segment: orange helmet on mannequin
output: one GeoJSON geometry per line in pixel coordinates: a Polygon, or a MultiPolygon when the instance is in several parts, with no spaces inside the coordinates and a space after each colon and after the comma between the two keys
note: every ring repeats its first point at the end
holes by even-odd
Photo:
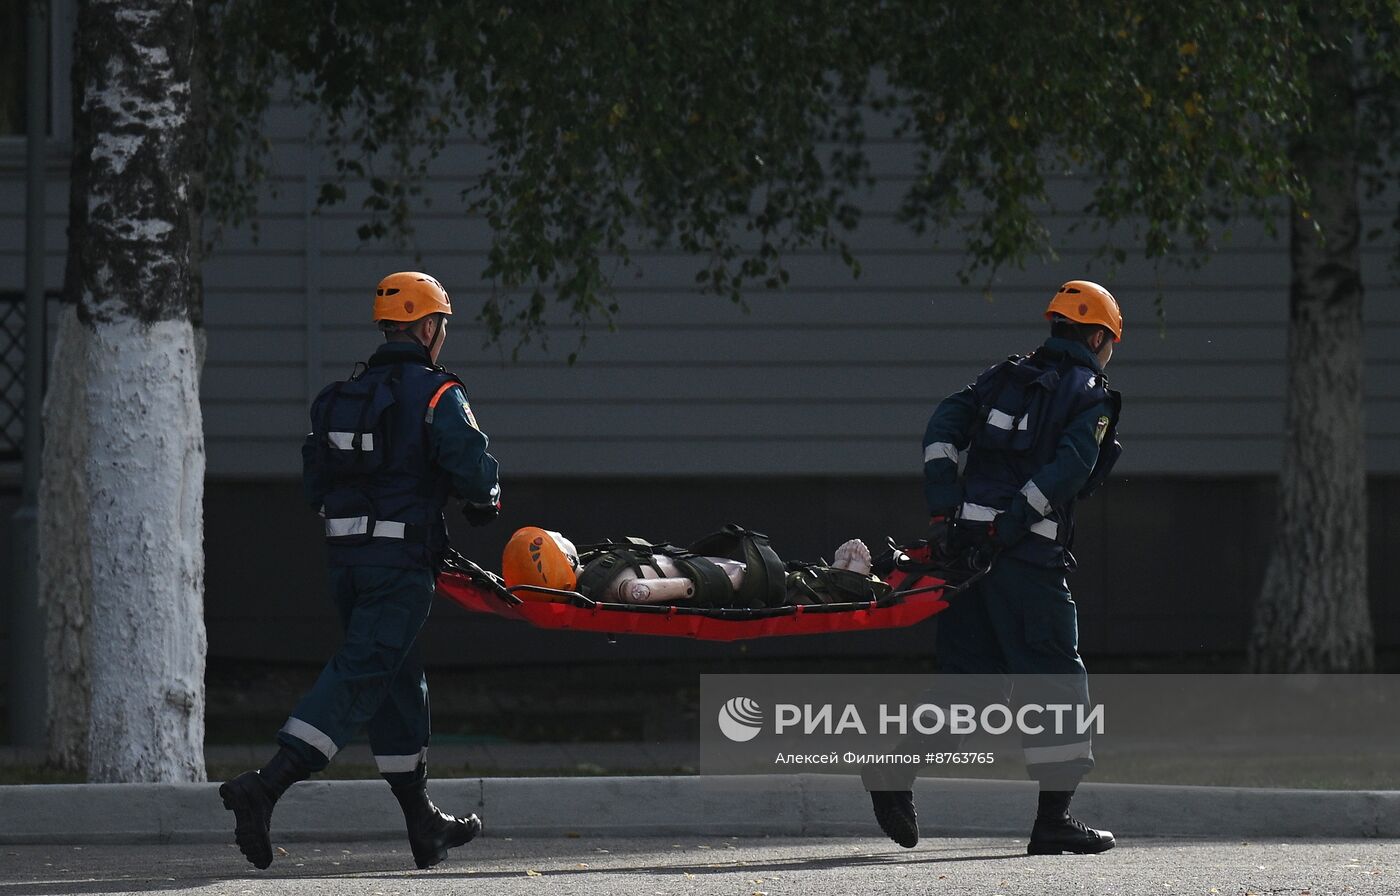
{"type": "Polygon", "coordinates": [[[381,280],[377,286],[374,304],[374,322],[390,321],[410,323],[431,314],[453,315],[448,294],[437,279],[425,273],[408,271],[390,274],[381,280]]]}
{"type": "Polygon", "coordinates": [[[503,551],[502,564],[502,576],[507,586],[532,585],[568,591],[576,588],[578,560],[577,550],[571,542],[560,534],[537,527],[524,527],[514,533],[503,551]]]}
{"type": "Polygon", "coordinates": [[[1103,326],[1112,333],[1115,342],[1121,341],[1123,329],[1122,313],[1116,300],[1104,287],[1090,281],[1074,280],[1064,283],[1053,297],[1045,313],[1046,318],[1052,320],[1056,314],[1078,323],[1103,326]]]}

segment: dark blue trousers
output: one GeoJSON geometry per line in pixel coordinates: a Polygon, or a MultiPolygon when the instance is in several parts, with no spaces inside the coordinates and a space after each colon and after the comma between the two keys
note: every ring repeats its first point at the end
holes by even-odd
{"type": "MultiPolygon", "coordinates": [[[[950,601],[950,607],[938,615],[935,648],[941,682],[921,699],[938,705],[1006,703],[1014,711],[1025,705],[1075,707],[1065,716],[1073,722],[1081,708],[1088,714],[1090,706],[1086,669],[1077,651],[1077,610],[1062,569],[1049,569],[1001,556],[987,575],[950,601]]],[[[1091,733],[1079,733],[1075,724],[1057,733],[1049,724],[1044,731],[1022,736],[1022,747],[1029,777],[1040,782],[1042,790],[1073,790],[1094,765],[1091,733]]],[[[868,790],[909,790],[916,773],[913,767],[889,766],[867,769],[863,775],[868,790]]],[[[963,738],[942,732],[926,736],[911,734],[899,752],[955,751],[963,738]]],[[[1047,714],[1037,714],[1034,719],[1048,720],[1047,714]]]]}
{"type": "MultiPolygon", "coordinates": [[[[1067,584],[1064,570],[1039,567],[1011,558],[1000,558],[989,573],[965,593],[954,598],[949,608],[937,616],[936,655],[940,672],[1014,677],[1002,681],[997,698],[1013,704],[1089,706],[1088,674],[1078,652],[1077,609],[1067,584]]],[[[1072,790],[1094,766],[1091,734],[1045,732],[1023,737],[1023,750],[1029,776],[1042,782],[1043,789],[1072,790]]]]}
{"type": "Polygon", "coordinates": [[[414,772],[425,759],[430,730],[428,688],[415,639],[429,614],[436,587],[432,571],[366,566],[330,567],[331,595],[344,630],[344,643],[324,668],[313,688],[303,697],[278,735],[279,743],[293,750],[314,772],[323,769],[335,755],[362,728],[367,727],[371,747],[381,774],[394,775],[414,772]]]}

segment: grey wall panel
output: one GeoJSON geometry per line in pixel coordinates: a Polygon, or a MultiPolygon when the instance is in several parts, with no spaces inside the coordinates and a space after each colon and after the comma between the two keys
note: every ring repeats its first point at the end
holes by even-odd
{"type": "MultiPolygon", "coordinates": [[[[763,476],[806,475],[888,475],[887,470],[917,478],[921,464],[916,439],[872,439],[842,434],[819,441],[768,439],[761,442],[707,438],[639,441],[634,439],[574,438],[560,439],[493,437],[493,448],[507,470],[546,474],[559,466],[561,453],[580,476],[644,473],[655,476],[673,468],[685,475],[721,475],[718,471],[732,469],[763,476]]],[[[1227,472],[1266,472],[1277,469],[1281,448],[1275,436],[1195,436],[1179,439],[1144,439],[1126,433],[1127,450],[1116,471],[1124,475],[1152,474],[1165,469],[1184,475],[1214,475],[1227,472]]],[[[1373,470],[1397,472],[1396,454],[1400,449],[1400,438],[1392,436],[1367,440],[1373,470]]],[[[922,430],[922,418],[915,429],[922,430]]]]}
{"type": "MultiPolygon", "coordinates": [[[[858,364],[867,360],[878,362],[932,362],[968,365],[970,376],[1014,350],[1032,350],[1045,336],[1039,323],[1025,327],[956,329],[873,324],[832,327],[803,325],[775,326],[734,324],[728,327],[678,330],[677,326],[654,317],[644,323],[628,323],[615,331],[590,334],[582,353],[585,363],[643,363],[661,366],[671,363],[748,363],[803,364],[816,368],[826,364],[858,364]]],[[[1123,344],[1108,372],[1116,379],[1134,364],[1149,362],[1214,364],[1278,360],[1281,329],[1269,326],[1239,326],[1224,330],[1178,330],[1166,339],[1143,339],[1123,344]]],[[[279,333],[231,328],[219,334],[222,354],[253,355],[279,352],[283,341],[279,333]]],[[[366,324],[328,338],[326,362],[333,364],[353,363],[377,337],[366,324]]],[[[550,361],[574,348],[577,341],[567,332],[554,335],[545,349],[536,343],[520,349],[521,361],[550,361]]],[[[1385,351],[1386,333],[1379,329],[1367,339],[1377,352],[1385,351]]],[[[447,359],[462,350],[454,343],[447,359]]]]}
{"type": "MultiPolygon", "coordinates": [[[[206,450],[210,482],[221,481],[274,480],[295,479],[301,475],[300,437],[271,440],[257,440],[240,437],[225,437],[207,441],[206,450]]],[[[299,427],[303,435],[307,428],[304,424],[299,427]]]]}
{"type": "MultiPolygon", "coordinates": [[[[22,292],[24,288],[24,276],[25,260],[21,251],[12,253],[0,253],[0,288],[22,292]]],[[[64,258],[63,252],[47,248],[44,266],[44,276],[46,287],[51,290],[60,288],[63,282],[64,258]]]]}
{"type": "MultiPolygon", "coordinates": [[[[761,442],[767,439],[798,441],[837,437],[907,440],[913,453],[933,402],[912,399],[852,402],[758,402],[717,399],[702,403],[672,404],[658,401],[630,400],[582,403],[532,402],[485,404],[484,409],[499,440],[507,438],[562,440],[605,438],[637,442],[665,440],[671,443],[710,439],[761,442]]],[[[1204,402],[1166,402],[1137,406],[1130,431],[1141,437],[1270,437],[1282,424],[1282,407],[1276,402],[1219,404],[1204,402]]],[[[223,435],[275,438],[292,426],[305,428],[305,410],[299,402],[248,401],[211,403],[205,412],[205,426],[211,437],[223,435]]]]}
{"type": "MultiPolygon", "coordinates": [[[[491,241],[491,231],[482,217],[470,215],[451,184],[438,185],[433,181],[435,202],[417,210],[411,248],[436,257],[465,252],[481,252],[491,241]]],[[[959,242],[950,235],[940,240],[916,233],[889,212],[866,211],[857,230],[840,234],[869,264],[877,264],[883,253],[926,253],[934,250],[953,254],[959,242]]],[[[319,210],[326,225],[326,251],[340,253],[360,251],[357,229],[364,219],[359,203],[363,195],[319,210]]],[[[281,226],[292,226],[299,218],[300,185],[298,180],[286,178],[284,194],[262,208],[261,228],[274,241],[281,226]]],[[[1102,235],[1086,227],[1071,227],[1082,219],[1077,215],[1051,214],[1045,217],[1054,232],[1057,248],[1091,253],[1103,243],[1102,235]]],[[[1244,221],[1221,245],[1228,252],[1276,251],[1281,241],[1268,235],[1262,225],[1244,221]]],[[[229,237],[238,243],[252,241],[251,233],[230,230],[229,237]]],[[[1368,225],[1385,225],[1388,211],[1370,218],[1368,225]]],[[[393,246],[370,244],[369,250],[392,253],[393,246]]],[[[643,254],[651,248],[648,240],[634,241],[643,254]]],[[[1384,247],[1371,247],[1365,251],[1384,253],[1384,247]]],[[[1130,246],[1136,241],[1128,234],[1123,241],[1130,246]]]]}
{"type": "MultiPolygon", "coordinates": [[[[1022,286],[998,286],[988,297],[977,287],[960,285],[954,278],[932,279],[918,288],[882,288],[864,280],[832,283],[822,288],[754,293],[738,305],[725,297],[698,293],[689,288],[664,292],[644,281],[635,284],[625,275],[620,282],[622,301],[614,322],[620,327],[658,322],[672,326],[749,328],[764,325],[795,329],[815,326],[868,325],[917,327],[956,338],[968,330],[1015,328],[1034,340],[1044,333],[1040,314],[1059,280],[1022,286]]],[[[1172,339],[1177,332],[1249,324],[1283,327],[1287,313],[1286,294],[1273,289],[1224,289],[1217,286],[1177,286],[1165,296],[1166,327],[1159,325],[1152,289],[1127,291],[1116,281],[1104,279],[1122,294],[1132,341],[1172,339]]],[[[368,281],[323,289],[323,315],[327,326],[363,331],[368,325],[369,303],[378,273],[368,281]]],[[[470,326],[480,301],[490,293],[472,282],[472,275],[449,267],[442,278],[459,308],[453,327],[470,326]]],[[[1373,323],[1398,322],[1400,317],[1377,302],[1368,307],[1373,323]]],[[[574,334],[560,326],[565,319],[558,309],[549,309],[545,319],[560,329],[555,338],[572,339],[574,334]]],[[[382,256],[377,272],[387,272],[389,264],[411,262],[404,257],[382,256]]],[[[477,339],[463,335],[457,338],[474,345],[477,339]]],[[[593,328],[594,338],[606,328],[593,328]]]]}
{"type": "MultiPolygon", "coordinates": [[[[487,150],[474,141],[455,138],[430,170],[431,205],[422,209],[408,247],[358,243],[358,183],[348,203],[319,211],[308,230],[308,115],[280,102],[267,118],[275,177],[265,190],[256,239],[250,227],[229,229],[205,267],[209,351],[203,390],[211,476],[288,476],[296,473],[308,383],[343,377],[378,341],[367,320],[371,286],[388,270],[418,267],[446,281],[459,308],[444,361],[466,378],[475,408],[506,466],[559,476],[622,474],[641,469],[652,475],[907,475],[931,405],[1007,353],[1032,349],[1044,333],[1038,315],[1055,283],[1090,270],[1124,299],[1129,332],[1108,372],[1127,397],[1123,469],[1129,473],[1269,473],[1278,464],[1285,368],[1288,269],[1284,243],[1255,221],[1232,226],[1215,260],[1199,270],[1133,261],[1114,268],[1093,257],[1099,235],[1076,215],[1089,195],[1076,177],[1052,177],[1046,221],[1060,256],[961,284],[955,233],[936,245],[893,219],[914,151],[887,136],[871,140],[872,169],[878,178],[862,227],[849,237],[862,254],[863,274],[855,279],[839,261],[811,251],[791,256],[792,284],[785,292],[754,292],[743,307],[694,291],[695,258],[646,247],[617,279],[621,310],[613,328],[593,327],[584,345],[559,309],[551,309],[547,344],[487,346],[473,317],[492,287],[480,278],[490,234],[480,219],[466,218],[458,193],[487,162],[487,150]],[[563,358],[579,347],[581,359],[571,367],[563,358]],[[1167,326],[1156,319],[1160,296],[1167,326]]],[[[1400,298],[1384,242],[1365,249],[1368,463],[1377,471],[1400,471],[1400,298]]],[[[22,176],[6,171],[0,178],[0,284],[22,284],[22,176]]],[[[61,286],[67,184],[57,168],[49,188],[49,285],[61,286]]],[[[1393,209],[1384,198],[1367,201],[1367,226],[1388,226],[1393,209]]]]}
{"type": "MultiPolygon", "coordinates": [[[[27,192],[24,167],[22,163],[15,168],[0,170],[0,206],[21,228],[18,234],[10,234],[22,246],[24,237],[23,226],[27,192]]],[[[68,194],[66,176],[51,172],[45,187],[45,202],[46,220],[60,214],[66,221],[68,194]]]]}
{"type": "MultiPolygon", "coordinates": [[[[858,280],[838,258],[814,251],[794,255],[789,266],[792,292],[835,290],[856,296],[863,290],[907,290],[927,295],[931,286],[956,287],[959,294],[976,296],[982,289],[977,279],[971,287],[957,286],[956,272],[965,260],[962,251],[952,247],[935,250],[914,250],[867,258],[858,280]]],[[[1173,276],[1162,288],[1168,297],[1176,287],[1209,286],[1216,289],[1259,291],[1277,289],[1284,298],[1288,281],[1286,255],[1260,250],[1230,254],[1228,264],[1217,263],[1202,271],[1163,271],[1146,262],[1130,261],[1102,277],[1122,293],[1131,310],[1144,310],[1158,291],[1159,279],[1173,276]]],[[[655,251],[636,255],[631,269],[619,269],[619,286],[695,294],[695,276],[703,261],[680,253],[655,251]]],[[[391,268],[412,258],[412,253],[347,247],[327,265],[325,287],[332,290],[364,290],[391,268]]],[[[1085,250],[1064,250],[1055,264],[998,271],[993,289],[1016,288],[1038,291],[1053,290],[1059,274],[1080,275],[1092,264],[1094,254],[1085,250]]],[[[450,285],[476,279],[485,265],[485,244],[444,253],[442,258],[425,254],[425,262],[446,262],[454,276],[441,278],[450,285]]],[[[264,276],[274,279],[288,276],[279,246],[262,245],[270,257],[264,276]]],[[[215,279],[239,268],[236,252],[232,258],[218,251],[207,263],[215,279]]],[[[1138,320],[1150,320],[1151,313],[1140,313],[1138,320]]]]}
{"type": "MultiPolygon", "coordinates": [[[[921,465],[916,437],[878,439],[840,434],[817,441],[768,437],[759,443],[752,440],[681,437],[645,440],[596,436],[543,438],[497,434],[491,436],[492,451],[501,459],[503,469],[516,476],[559,475],[556,471],[567,464],[570,477],[650,475],[723,475],[727,469],[763,477],[789,477],[797,475],[897,475],[917,480],[921,465]]],[[[1282,450],[1277,436],[1234,436],[1196,435],[1186,438],[1142,438],[1129,431],[1123,435],[1127,449],[1116,470],[1121,476],[1156,475],[1166,469],[1177,475],[1216,475],[1276,472],[1282,450]]],[[[300,474],[300,441],[307,427],[303,416],[297,419],[293,436],[259,439],[231,435],[209,440],[208,455],[212,478],[244,479],[294,477],[300,474]]],[[[1367,438],[1368,465],[1373,472],[1400,473],[1400,434],[1367,438]]],[[[922,431],[922,418],[911,431],[922,431]]],[[[495,427],[483,421],[488,432],[495,427]]]]}

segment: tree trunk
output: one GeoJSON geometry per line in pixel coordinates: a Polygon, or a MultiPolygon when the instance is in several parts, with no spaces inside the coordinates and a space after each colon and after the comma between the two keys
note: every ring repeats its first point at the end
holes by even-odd
{"type": "Polygon", "coordinates": [[[200,138],[190,108],[195,25],[191,0],[88,0],[80,5],[74,60],[74,141],[65,301],[45,415],[44,481],[41,496],[41,587],[50,615],[52,758],[71,765],[80,756],[93,781],[203,781],[205,631],[203,623],[202,491],[205,465],[196,358],[198,215],[192,213],[192,176],[200,138]]]}
{"type": "Polygon", "coordinates": [[[87,767],[90,688],[87,639],[92,570],[86,509],[88,504],[84,436],[90,431],[84,373],[86,369],[86,332],[78,321],[75,306],[66,302],[60,315],[44,406],[42,466],[38,513],[39,535],[39,603],[46,622],[48,762],[60,768],[79,772],[87,767]]]}
{"type": "Polygon", "coordinates": [[[1307,209],[1291,208],[1291,276],[1285,432],[1274,546],[1257,606],[1249,649],[1250,667],[1259,672],[1346,672],[1370,670],[1375,656],[1367,584],[1366,467],[1363,404],[1362,284],[1360,274],[1355,102],[1348,51],[1320,54],[1309,63],[1315,98],[1312,138],[1295,148],[1295,165],[1312,189],[1307,209]]]}

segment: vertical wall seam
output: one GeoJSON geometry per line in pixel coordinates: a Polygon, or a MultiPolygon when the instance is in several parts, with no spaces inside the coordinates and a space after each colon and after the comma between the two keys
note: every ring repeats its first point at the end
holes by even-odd
{"type": "Polygon", "coordinates": [[[314,125],[307,134],[304,168],[304,290],[305,320],[305,393],[308,406],[321,387],[323,362],[322,343],[321,272],[321,220],[318,213],[316,200],[319,187],[320,156],[314,125]]]}

